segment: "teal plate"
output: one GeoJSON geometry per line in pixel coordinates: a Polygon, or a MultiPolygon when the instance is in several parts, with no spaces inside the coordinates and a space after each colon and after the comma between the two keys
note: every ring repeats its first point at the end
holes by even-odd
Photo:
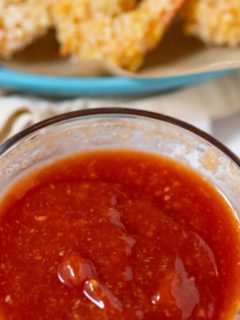
{"type": "Polygon", "coordinates": [[[163,91],[175,89],[179,87],[189,85],[227,73],[230,70],[224,70],[213,72],[197,74],[193,74],[173,77],[136,79],[132,78],[110,77],[62,77],[39,75],[14,71],[8,69],[0,66],[0,87],[17,91],[22,91],[31,93],[56,97],[72,97],[87,96],[91,97],[96,96],[128,96],[152,94],[163,91]]]}

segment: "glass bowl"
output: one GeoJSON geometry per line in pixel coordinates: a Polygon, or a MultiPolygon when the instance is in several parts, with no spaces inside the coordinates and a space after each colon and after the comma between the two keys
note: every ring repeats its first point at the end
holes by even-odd
{"type": "Polygon", "coordinates": [[[159,114],[145,111],[116,108],[100,108],[73,112],[65,114],[46,120],[31,127],[14,136],[0,146],[0,199],[14,181],[28,172],[39,166],[74,153],[91,150],[104,149],[130,149],[148,152],[169,157],[189,166],[207,178],[225,197],[234,210],[237,219],[240,219],[240,159],[219,142],[207,134],[181,121],[159,114]]]}

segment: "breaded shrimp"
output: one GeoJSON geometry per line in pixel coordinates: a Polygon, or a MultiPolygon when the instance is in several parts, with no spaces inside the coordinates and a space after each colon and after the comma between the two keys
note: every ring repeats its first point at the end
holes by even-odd
{"type": "Polygon", "coordinates": [[[185,30],[188,35],[193,35],[198,37],[204,41],[205,43],[217,45],[227,45],[234,46],[240,43],[240,0],[189,0],[184,7],[183,12],[183,16],[185,20],[185,30]]]}
{"type": "Polygon", "coordinates": [[[0,0],[0,57],[6,58],[10,58],[14,53],[22,49],[39,37],[46,33],[51,24],[49,4],[50,0],[0,0]]]}
{"type": "Polygon", "coordinates": [[[100,10],[101,13],[95,14],[91,13],[82,15],[82,12],[88,12],[84,9],[88,1],[62,0],[57,0],[53,7],[53,18],[57,32],[58,39],[60,43],[62,55],[71,56],[87,60],[96,59],[102,59],[125,69],[134,71],[138,69],[142,64],[146,53],[157,46],[170,23],[175,16],[179,8],[183,4],[184,0],[152,0],[132,1],[122,1],[120,2],[130,3],[130,7],[123,6],[120,11],[113,9],[118,1],[102,1],[109,5],[109,9],[100,10]]]}

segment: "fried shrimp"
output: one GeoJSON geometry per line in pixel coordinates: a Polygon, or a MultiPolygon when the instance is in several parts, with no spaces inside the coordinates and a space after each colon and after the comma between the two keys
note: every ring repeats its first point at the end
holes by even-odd
{"type": "Polygon", "coordinates": [[[185,20],[185,30],[188,35],[193,35],[198,37],[208,44],[221,45],[227,45],[234,46],[240,43],[240,0],[189,0],[183,10],[183,17],[185,20]]]}
{"type": "Polygon", "coordinates": [[[57,36],[61,46],[61,53],[66,56],[70,55],[77,58],[89,60],[94,59],[101,59],[128,70],[137,70],[142,64],[146,53],[157,46],[161,39],[165,31],[181,6],[184,0],[169,0],[115,1],[102,0],[100,5],[93,1],[94,6],[100,6],[100,10],[90,10],[86,3],[90,1],[61,0],[57,0],[53,6],[53,17],[57,32],[57,36]]]}
{"type": "Polygon", "coordinates": [[[51,24],[49,4],[49,0],[1,0],[0,3],[0,57],[6,58],[10,58],[14,53],[24,48],[29,44],[39,37],[46,33],[51,24]]]}

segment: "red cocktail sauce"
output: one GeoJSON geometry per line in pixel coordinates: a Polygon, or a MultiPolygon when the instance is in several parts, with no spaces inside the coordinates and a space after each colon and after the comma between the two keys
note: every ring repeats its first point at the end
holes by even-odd
{"type": "Polygon", "coordinates": [[[6,193],[1,201],[0,240],[0,319],[25,320],[68,320],[85,319],[92,320],[119,319],[176,320],[201,319],[224,320],[233,319],[238,307],[240,298],[240,239],[239,224],[233,213],[232,209],[220,193],[202,177],[190,169],[176,162],[156,156],[132,151],[121,150],[86,153],[75,155],[38,169],[21,178],[6,193]]]}

